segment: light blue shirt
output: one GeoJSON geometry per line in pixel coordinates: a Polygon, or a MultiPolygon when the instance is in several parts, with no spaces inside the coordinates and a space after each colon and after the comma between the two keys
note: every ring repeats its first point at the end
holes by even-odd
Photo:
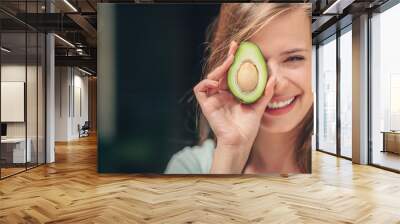
{"type": "Polygon", "coordinates": [[[167,174],[207,174],[210,172],[215,146],[215,142],[211,139],[206,139],[201,146],[186,147],[174,154],[171,158],[164,173],[167,174]]]}

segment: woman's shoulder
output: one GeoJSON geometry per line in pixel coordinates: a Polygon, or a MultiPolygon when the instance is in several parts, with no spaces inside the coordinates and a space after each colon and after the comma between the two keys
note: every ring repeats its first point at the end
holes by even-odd
{"type": "Polygon", "coordinates": [[[200,145],[190,147],[186,147],[174,154],[171,158],[164,173],[167,174],[208,174],[211,167],[215,145],[214,141],[211,139],[207,139],[200,145]]]}

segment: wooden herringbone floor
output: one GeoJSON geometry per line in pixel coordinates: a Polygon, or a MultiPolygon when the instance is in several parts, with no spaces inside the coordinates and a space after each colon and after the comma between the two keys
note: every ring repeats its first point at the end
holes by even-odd
{"type": "Polygon", "coordinates": [[[96,140],[91,137],[67,144],[58,144],[56,148],[57,163],[40,167],[4,180],[0,182],[0,223],[173,223],[375,223],[400,223],[400,175],[368,166],[352,165],[351,162],[318,152],[313,152],[313,175],[294,175],[287,178],[278,176],[212,177],[163,177],[159,178],[130,175],[99,175],[96,171],[96,140]]]}

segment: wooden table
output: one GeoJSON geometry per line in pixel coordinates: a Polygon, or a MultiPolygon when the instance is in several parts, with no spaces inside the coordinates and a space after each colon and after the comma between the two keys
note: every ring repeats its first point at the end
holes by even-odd
{"type": "Polygon", "coordinates": [[[400,154],[400,131],[384,131],[380,132],[383,133],[383,151],[381,152],[390,152],[398,154],[400,154]]]}
{"type": "Polygon", "coordinates": [[[0,159],[4,159],[6,163],[12,163],[17,164],[22,163],[31,162],[31,146],[32,142],[30,138],[27,138],[26,151],[25,148],[25,138],[4,138],[6,139],[1,139],[2,151],[2,158],[0,159]]]}

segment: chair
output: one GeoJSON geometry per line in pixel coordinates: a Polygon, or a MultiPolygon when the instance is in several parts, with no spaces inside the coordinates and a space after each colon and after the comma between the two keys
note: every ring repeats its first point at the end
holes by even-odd
{"type": "Polygon", "coordinates": [[[90,126],[89,121],[85,121],[84,125],[82,126],[81,127],[78,123],[78,126],[79,138],[84,137],[90,136],[89,135],[90,126]]]}

